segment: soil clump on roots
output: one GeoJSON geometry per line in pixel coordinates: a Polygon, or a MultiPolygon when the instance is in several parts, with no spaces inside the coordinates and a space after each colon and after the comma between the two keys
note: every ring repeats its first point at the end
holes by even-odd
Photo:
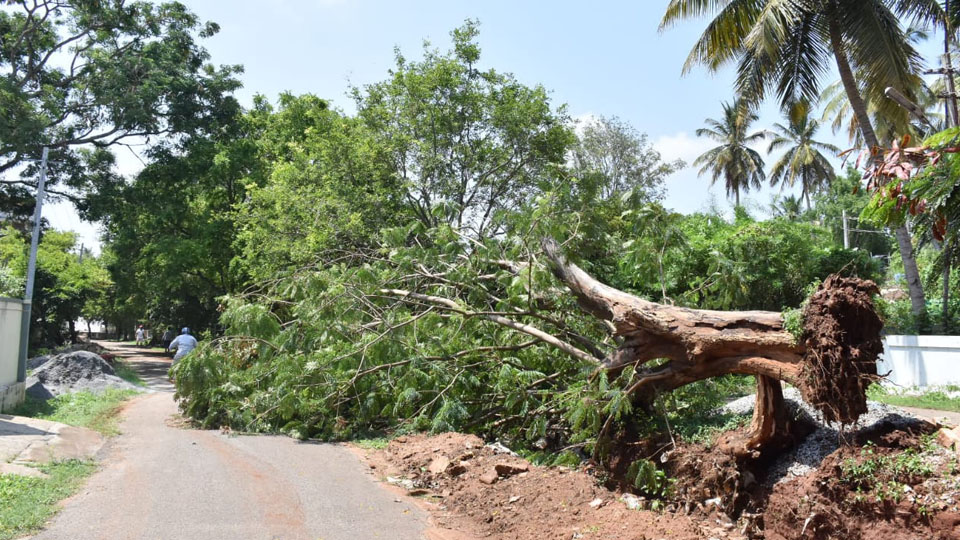
{"type": "Polygon", "coordinates": [[[801,340],[805,348],[800,373],[799,387],[804,399],[821,413],[827,422],[853,423],[867,411],[866,388],[878,379],[876,362],[883,349],[881,337],[883,323],[871,299],[880,292],[872,281],[834,275],[829,276],[808,301],[803,313],[803,332],[801,340]]]}

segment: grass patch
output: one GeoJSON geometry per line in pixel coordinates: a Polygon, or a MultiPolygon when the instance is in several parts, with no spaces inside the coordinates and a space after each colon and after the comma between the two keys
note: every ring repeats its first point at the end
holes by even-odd
{"type": "MultiPolygon", "coordinates": [[[[960,398],[951,398],[942,390],[938,389],[914,395],[893,392],[875,383],[867,391],[868,399],[892,405],[945,411],[960,412],[960,398]]],[[[946,391],[955,391],[954,388],[947,387],[946,391]]]]}
{"type": "Polygon", "coordinates": [[[351,442],[358,447],[367,450],[380,450],[385,449],[388,445],[390,439],[383,437],[376,437],[378,438],[356,439],[351,442]]]}
{"type": "Polygon", "coordinates": [[[61,395],[46,401],[37,400],[27,395],[27,400],[11,413],[18,415],[39,418],[92,429],[107,435],[114,435],[119,432],[117,428],[118,421],[117,414],[123,402],[138,393],[132,390],[108,389],[101,393],[81,392],[61,395]]]}
{"type": "Polygon", "coordinates": [[[113,366],[116,375],[130,383],[143,387],[146,387],[146,382],[140,377],[138,373],[125,362],[115,358],[113,366]]]}
{"type": "Polygon", "coordinates": [[[76,492],[83,485],[83,480],[97,468],[92,462],[72,460],[37,467],[50,476],[46,478],[36,478],[13,475],[0,475],[0,540],[13,539],[39,530],[58,510],[57,503],[76,492]]]}
{"type": "Polygon", "coordinates": [[[675,435],[684,440],[693,443],[702,444],[708,447],[712,446],[716,439],[721,433],[741,428],[750,422],[751,414],[744,415],[729,413],[723,413],[708,416],[684,418],[676,423],[673,427],[675,435]]]}

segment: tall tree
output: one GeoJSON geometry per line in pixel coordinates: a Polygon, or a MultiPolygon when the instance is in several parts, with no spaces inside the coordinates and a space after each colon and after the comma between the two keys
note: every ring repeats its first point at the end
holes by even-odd
{"type": "MultiPolygon", "coordinates": [[[[713,71],[733,61],[738,62],[737,93],[753,103],[760,102],[771,89],[783,106],[804,100],[814,102],[822,87],[822,78],[828,74],[831,57],[835,63],[864,141],[871,150],[881,147],[868,111],[868,103],[875,104],[879,113],[891,119],[905,133],[910,122],[907,112],[883,97],[886,87],[898,88],[910,97],[919,83],[921,60],[900,21],[907,20],[925,26],[943,17],[942,5],[933,0],[671,0],[661,23],[662,29],[680,20],[711,14],[715,15],[690,53],[684,67],[685,72],[701,63],[713,71]]],[[[909,231],[903,225],[896,232],[908,282],[913,311],[919,315],[925,313],[925,300],[909,231]]]]}
{"type": "Polygon", "coordinates": [[[536,197],[551,169],[562,167],[573,138],[564,110],[554,110],[544,87],[523,85],[511,75],[479,68],[480,48],[477,43],[478,28],[476,22],[469,21],[452,32],[453,50],[446,53],[427,48],[421,61],[410,62],[397,52],[396,66],[388,80],[353,90],[360,117],[389,149],[394,172],[405,184],[405,196],[423,224],[428,227],[446,222],[479,238],[500,233],[495,217],[503,209],[516,208],[536,197]]]}
{"type": "Polygon", "coordinates": [[[801,197],[805,200],[808,211],[811,207],[810,195],[825,186],[836,173],[829,160],[821,151],[829,152],[836,156],[841,150],[834,145],[814,140],[819,123],[809,117],[809,108],[805,105],[797,105],[788,113],[788,125],[774,124],[775,135],[768,148],[768,152],[785,149],[785,153],[773,165],[770,172],[770,182],[772,186],[777,184],[792,187],[799,183],[801,187],[801,197]]]}
{"type": "Polygon", "coordinates": [[[740,207],[740,193],[752,188],[759,189],[765,176],[763,159],[757,151],[750,148],[748,144],[760,142],[767,134],[762,131],[748,133],[753,122],[758,119],[758,115],[741,100],[736,100],[732,103],[722,103],[724,116],[719,120],[709,118],[704,121],[708,127],[697,129],[697,136],[706,137],[720,144],[704,153],[694,161],[694,165],[700,167],[699,174],[711,173],[711,184],[723,177],[728,196],[733,195],[735,199],[735,205],[740,207]]]}
{"type": "Polygon", "coordinates": [[[233,76],[241,70],[238,66],[209,66],[209,55],[195,40],[215,35],[219,27],[213,23],[202,23],[179,2],[74,1],[36,0],[17,2],[7,0],[0,14],[0,140],[0,200],[21,198],[36,179],[36,162],[44,145],[52,148],[48,185],[52,194],[72,196],[79,189],[89,188],[86,163],[95,154],[125,143],[156,140],[158,135],[191,133],[234,114],[238,106],[229,93],[240,85],[233,76]]]}
{"type": "Polygon", "coordinates": [[[682,166],[682,161],[664,162],[658,152],[651,147],[646,134],[639,133],[633,126],[618,118],[601,116],[580,126],[578,141],[571,154],[574,175],[582,179],[595,174],[599,198],[605,200],[632,190],[637,191],[639,198],[646,201],[657,200],[663,197],[665,177],[682,166]]]}

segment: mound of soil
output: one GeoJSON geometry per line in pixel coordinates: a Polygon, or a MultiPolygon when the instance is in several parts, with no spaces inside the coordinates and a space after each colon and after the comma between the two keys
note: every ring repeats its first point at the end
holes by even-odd
{"type": "Polygon", "coordinates": [[[886,418],[869,426],[847,434],[847,444],[839,447],[817,463],[809,474],[781,477],[778,462],[739,464],[719,445],[710,446],[683,444],[666,455],[665,466],[670,476],[676,479],[672,496],[678,507],[683,507],[694,518],[725,513],[738,530],[750,538],[770,540],[867,540],[960,539],[960,478],[957,474],[957,456],[952,450],[933,444],[922,437],[936,430],[936,425],[917,420],[911,423],[886,418]]]}
{"type": "Polygon", "coordinates": [[[62,394],[83,391],[98,393],[110,388],[141,390],[143,389],[118,377],[110,364],[97,354],[84,350],[79,350],[55,355],[49,358],[33,371],[26,381],[27,393],[35,398],[45,400],[62,394]]]}
{"type": "MultiPolygon", "coordinates": [[[[604,488],[601,481],[586,470],[576,470],[566,467],[539,467],[494,447],[486,446],[479,437],[455,433],[432,436],[421,435],[400,437],[392,441],[384,451],[366,451],[366,456],[377,475],[408,490],[408,494],[419,496],[439,528],[467,533],[471,537],[526,540],[564,539],[686,540],[705,538],[740,538],[723,524],[705,519],[694,520],[684,515],[630,508],[621,498],[622,494],[604,488]]],[[[642,506],[644,501],[628,495],[626,501],[632,507],[642,506]]]]}
{"type": "Polygon", "coordinates": [[[954,471],[957,457],[951,450],[937,447],[925,450],[921,461],[931,469],[919,474],[902,465],[908,449],[916,449],[920,443],[917,432],[896,430],[878,437],[875,444],[865,448],[854,446],[842,447],[828,457],[814,474],[777,483],[769,496],[763,517],[766,540],[825,539],[866,540],[902,540],[906,539],[953,540],[960,538],[960,483],[954,471]],[[850,471],[854,466],[869,472],[853,480],[850,471]]]}

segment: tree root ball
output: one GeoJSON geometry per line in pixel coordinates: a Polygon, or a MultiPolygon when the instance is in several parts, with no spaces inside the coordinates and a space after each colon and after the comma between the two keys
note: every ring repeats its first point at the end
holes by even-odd
{"type": "Polygon", "coordinates": [[[803,328],[802,341],[805,348],[799,376],[799,388],[805,400],[821,412],[827,422],[854,423],[867,409],[865,389],[878,378],[876,361],[883,349],[880,333],[884,324],[873,303],[873,297],[879,293],[878,285],[868,280],[830,275],[809,300],[803,312],[803,328]]]}

